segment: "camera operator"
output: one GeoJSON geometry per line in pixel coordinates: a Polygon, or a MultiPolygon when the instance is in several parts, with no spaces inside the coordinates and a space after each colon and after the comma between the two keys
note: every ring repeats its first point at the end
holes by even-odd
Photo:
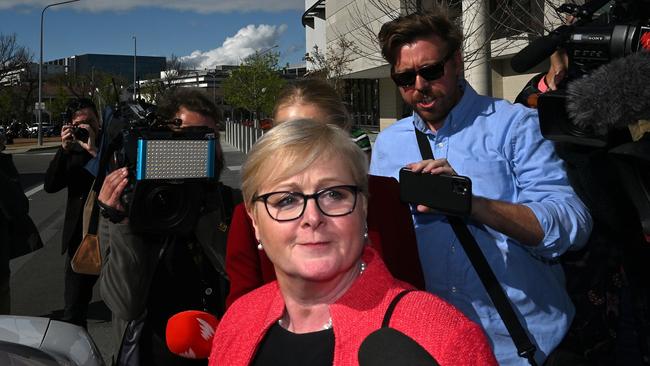
{"type": "Polygon", "coordinates": [[[73,271],[70,262],[82,240],[82,227],[83,209],[95,177],[96,172],[91,167],[93,158],[97,156],[100,127],[99,115],[94,104],[90,99],[80,98],[69,102],[66,109],[61,135],[62,144],[57,151],[46,172],[44,184],[44,190],[49,193],[55,193],[67,187],[68,192],[62,239],[62,254],[66,253],[65,264],[64,315],[61,320],[86,327],[88,305],[92,298],[92,290],[98,276],[79,274],[73,271]]]}
{"type": "MultiPolygon", "coordinates": [[[[554,142],[557,154],[566,162],[566,170],[572,186],[590,211],[593,221],[593,230],[587,243],[580,251],[573,251],[562,256],[561,261],[566,277],[566,287],[577,312],[567,335],[553,356],[558,357],[572,357],[572,364],[577,364],[577,356],[590,365],[609,365],[613,364],[638,365],[650,354],[647,346],[650,335],[645,329],[649,323],[650,303],[647,291],[647,266],[648,252],[637,225],[638,219],[636,209],[628,198],[625,180],[632,178],[611,172],[619,172],[616,160],[608,151],[615,145],[635,138],[626,129],[609,131],[609,146],[602,148],[586,147],[570,140],[554,142]]],[[[560,47],[549,57],[550,65],[548,72],[536,75],[528,82],[517,97],[516,102],[536,109],[538,99],[542,94],[558,90],[563,91],[580,79],[584,82],[592,78],[593,74],[568,76],[574,71],[574,65],[569,63],[566,50],[560,47]]],[[[609,83],[591,82],[591,84],[606,85],[618,98],[631,100],[634,105],[642,96],[631,98],[609,83]]],[[[607,73],[612,79],[621,77],[611,63],[605,63],[601,75],[607,73]]],[[[604,97],[609,109],[620,110],[620,102],[604,97]]],[[[540,123],[559,125],[564,122],[548,118],[540,123]]],[[[594,112],[598,119],[594,123],[605,123],[607,117],[594,112]]],[[[632,94],[643,92],[629,85],[632,94]]],[[[642,71],[630,66],[641,75],[642,71]]],[[[572,124],[576,121],[566,120],[572,124]]]]}
{"type": "Polygon", "coordinates": [[[568,69],[568,57],[565,49],[558,49],[549,57],[549,70],[545,73],[538,74],[529,81],[515,99],[515,103],[519,103],[532,108],[536,107],[537,96],[541,93],[558,90],[563,87],[566,80],[568,69]]]}
{"type": "MultiPolygon", "coordinates": [[[[232,207],[241,201],[241,192],[217,182],[211,183],[202,206],[190,208],[202,212],[192,232],[188,235],[148,234],[136,234],[125,216],[124,207],[120,199],[130,178],[126,168],[120,168],[107,175],[97,200],[104,211],[100,228],[103,262],[100,283],[101,296],[113,313],[113,326],[117,333],[119,348],[112,360],[118,365],[182,365],[205,361],[194,361],[174,355],[167,348],[165,341],[165,330],[168,319],[173,315],[184,310],[203,310],[219,316],[223,313],[225,297],[228,290],[228,282],[224,267],[225,247],[232,207]]],[[[181,119],[181,128],[202,126],[211,128],[218,135],[218,111],[210,99],[198,91],[181,89],[174,92],[164,100],[159,109],[163,117],[181,119]]],[[[217,180],[223,166],[222,150],[217,143],[217,180]]]]}
{"type": "MultiPolygon", "coordinates": [[[[535,360],[541,364],[564,337],[574,314],[574,309],[564,287],[562,269],[555,259],[567,250],[581,247],[589,237],[591,218],[586,208],[569,185],[562,161],[556,156],[552,143],[543,139],[540,133],[537,114],[532,110],[500,100],[478,95],[463,78],[462,35],[456,26],[441,9],[432,12],[406,15],[384,24],[379,34],[382,53],[391,66],[391,74],[405,102],[414,109],[413,115],[397,122],[379,134],[374,146],[370,174],[396,177],[404,165],[414,171],[433,174],[459,174],[472,178],[472,210],[467,225],[513,306],[519,322],[523,324],[536,347],[535,360]],[[424,134],[436,159],[423,161],[416,137],[416,129],[424,134]]],[[[519,357],[509,333],[445,216],[419,205],[413,213],[419,249],[427,290],[444,298],[482,326],[491,340],[496,358],[501,365],[526,364],[526,360],[519,357]]]]}

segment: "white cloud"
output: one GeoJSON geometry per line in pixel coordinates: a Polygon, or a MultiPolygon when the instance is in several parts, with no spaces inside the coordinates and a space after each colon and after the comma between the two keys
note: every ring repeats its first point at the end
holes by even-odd
{"type": "MultiPolygon", "coordinates": [[[[128,10],[139,7],[153,7],[202,13],[241,11],[272,11],[295,10],[304,10],[304,0],[185,0],[181,1],[175,0],[83,0],[75,4],[65,5],[63,6],[74,6],[75,8],[92,11],[119,11],[128,10]]],[[[52,0],[0,0],[0,9],[9,9],[17,7],[35,7],[40,9],[48,4],[52,3],[52,0]]]]}
{"type": "Polygon", "coordinates": [[[287,25],[283,24],[279,26],[262,24],[257,26],[252,24],[241,29],[233,36],[226,39],[221,46],[215,49],[203,52],[198,50],[194,51],[188,56],[181,57],[181,60],[198,69],[212,68],[217,65],[239,65],[243,59],[256,51],[262,51],[278,44],[280,37],[287,29],[287,25]]]}

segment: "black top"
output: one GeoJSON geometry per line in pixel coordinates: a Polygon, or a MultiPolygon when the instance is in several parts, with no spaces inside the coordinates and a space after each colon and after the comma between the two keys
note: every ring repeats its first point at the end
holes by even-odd
{"type": "Polygon", "coordinates": [[[85,169],[86,164],[93,158],[92,155],[76,144],[69,150],[65,150],[60,146],[55,156],[49,165],[44,178],[44,190],[49,193],[55,193],[67,187],[67,199],[65,216],[63,226],[61,255],[68,250],[71,258],[82,240],[82,222],[84,206],[95,178],[89,171],[85,169]]]}
{"type": "Polygon", "coordinates": [[[281,327],[279,324],[275,323],[266,334],[259,347],[251,366],[274,365],[282,365],[286,366],[299,365],[322,366],[333,364],[334,348],[334,334],[333,329],[329,329],[310,333],[298,334],[293,333],[281,327]]]}
{"type": "Polygon", "coordinates": [[[190,238],[176,238],[167,249],[157,266],[150,289],[147,307],[147,317],[145,321],[140,342],[140,357],[141,365],[170,366],[187,365],[207,365],[207,360],[189,360],[173,354],[168,349],[165,342],[167,320],[175,314],[187,310],[199,310],[206,311],[219,317],[223,315],[223,293],[228,290],[221,288],[224,284],[216,270],[209,264],[209,260],[205,258],[199,244],[190,238]]]}

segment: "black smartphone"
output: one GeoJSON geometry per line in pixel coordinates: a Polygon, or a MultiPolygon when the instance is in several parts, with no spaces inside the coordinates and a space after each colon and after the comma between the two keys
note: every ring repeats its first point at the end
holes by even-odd
{"type": "Polygon", "coordinates": [[[423,205],[439,211],[443,213],[458,216],[468,216],[471,212],[472,187],[470,178],[464,176],[452,175],[436,175],[420,173],[416,173],[406,168],[402,168],[399,173],[400,191],[400,197],[403,202],[423,205]]]}

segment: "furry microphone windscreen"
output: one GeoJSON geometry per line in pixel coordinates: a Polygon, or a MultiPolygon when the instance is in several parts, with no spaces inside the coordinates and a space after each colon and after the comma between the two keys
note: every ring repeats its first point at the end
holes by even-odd
{"type": "Polygon", "coordinates": [[[567,111],[569,116],[578,127],[592,126],[597,134],[604,135],[611,128],[621,128],[643,119],[650,119],[650,52],[639,52],[613,61],[600,67],[592,73],[580,79],[569,83],[567,89],[567,111]]]}
{"type": "Polygon", "coordinates": [[[210,354],[214,334],[219,322],[217,318],[211,314],[202,311],[188,310],[176,314],[169,319],[166,328],[166,340],[169,350],[173,353],[182,357],[192,359],[207,359],[210,354]]]}

